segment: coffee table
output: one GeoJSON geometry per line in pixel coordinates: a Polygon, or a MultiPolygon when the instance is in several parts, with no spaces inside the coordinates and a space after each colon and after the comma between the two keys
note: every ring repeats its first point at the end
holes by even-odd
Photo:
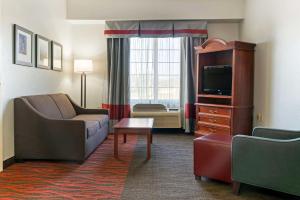
{"type": "Polygon", "coordinates": [[[127,134],[146,135],[147,135],[147,159],[148,161],[151,157],[151,152],[152,134],[152,130],[154,118],[124,118],[114,126],[115,133],[114,134],[114,157],[118,159],[118,136],[119,134],[123,134],[124,139],[123,140],[125,144],[127,139],[127,134]]]}

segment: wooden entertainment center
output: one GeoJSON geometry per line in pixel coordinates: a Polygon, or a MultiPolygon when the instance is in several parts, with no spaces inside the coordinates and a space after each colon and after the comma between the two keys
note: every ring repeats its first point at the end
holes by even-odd
{"type": "Polygon", "coordinates": [[[197,56],[197,69],[196,112],[196,128],[195,135],[197,136],[206,135],[212,133],[228,134],[232,135],[239,134],[250,134],[252,130],[253,108],[253,94],[254,72],[254,52],[255,44],[237,41],[227,42],[223,40],[214,38],[208,40],[201,46],[195,48],[197,56]],[[208,94],[203,91],[203,75],[205,66],[223,66],[221,65],[232,66],[231,95],[215,94],[208,94]]]}

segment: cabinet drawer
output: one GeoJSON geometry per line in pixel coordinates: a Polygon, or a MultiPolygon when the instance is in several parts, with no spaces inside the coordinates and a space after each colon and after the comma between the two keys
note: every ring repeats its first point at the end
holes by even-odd
{"type": "Polygon", "coordinates": [[[216,124],[225,125],[230,126],[230,117],[228,116],[212,115],[211,114],[199,113],[198,119],[200,122],[204,122],[216,124]]]}
{"type": "Polygon", "coordinates": [[[225,134],[230,134],[230,127],[222,126],[214,126],[209,124],[203,123],[198,122],[197,127],[197,131],[201,133],[203,133],[203,135],[212,134],[210,133],[225,134]]]}
{"type": "Polygon", "coordinates": [[[199,106],[199,112],[204,113],[214,114],[225,115],[230,115],[231,113],[231,109],[229,108],[212,107],[209,106],[199,106]]]}

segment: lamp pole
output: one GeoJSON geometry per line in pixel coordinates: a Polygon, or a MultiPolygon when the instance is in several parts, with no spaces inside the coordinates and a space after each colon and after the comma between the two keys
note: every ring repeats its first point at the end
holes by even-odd
{"type": "Polygon", "coordinates": [[[78,60],[74,60],[74,72],[76,73],[80,73],[81,75],[81,107],[86,108],[86,92],[87,88],[86,79],[86,73],[94,71],[93,70],[93,64],[92,60],[88,60],[80,59],[78,60]]]}
{"type": "Polygon", "coordinates": [[[87,108],[86,107],[86,74],[87,73],[83,72],[81,74],[81,107],[87,108]]]}

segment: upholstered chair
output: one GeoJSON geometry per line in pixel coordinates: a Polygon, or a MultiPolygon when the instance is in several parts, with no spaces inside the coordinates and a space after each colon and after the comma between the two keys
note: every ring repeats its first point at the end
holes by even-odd
{"type": "Polygon", "coordinates": [[[238,135],[233,138],[232,145],[232,178],[234,182],[234,191],[237,195],[239,193],[240,183],[243,183],[251,185],[270,189],[294,195],[300,196],[300,131],[292,131],[261,128],[254,128],[252,136],[238,135]]]}

